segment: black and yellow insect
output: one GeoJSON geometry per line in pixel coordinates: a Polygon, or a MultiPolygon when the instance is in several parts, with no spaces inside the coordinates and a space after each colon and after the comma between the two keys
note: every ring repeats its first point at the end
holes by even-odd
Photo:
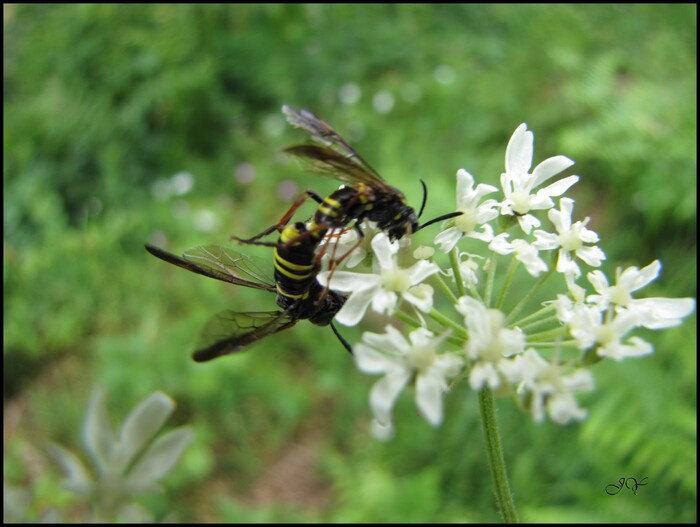
{"type": "Polygon", "coordinates": [[[250,239],[233,238],[242,243],[257,243],[260,238],[284,227],[298,207],[310,197],[319,204],[310,221],[305,236],[314,235],[319,244],[329,230],[353,228],[363,237],[360,225],[364,219],[376,222],[378,228],[387,234],[391,240],[396,240],[434,223],[457,216],[462,212],[449,213],[419,225],[418,220],[425,205],[427,191],[423,181],[424,198],[419,214],[409,205],[403,193],[386,182],[371,165],[360,156],[333,128],[308,110],[298,110],[286,105],[281,109],[291,124],[308,132],[311,138],[322,145],[300,145],[287,148],[285,152],[305,160],[318,173],[341,181],[345,184],[324,199],[310,189],[303,193],[278,223],[250,239]]]}
{"type": "Polygon", "coordinates": [[[205,327],[193,359],[199,363],[225,355],[238,352],[261,339],[294,326],[300,320],[307,320],[319,326],[331,325],[332,329],[345,348],[352,354],[352,348],[339,333],[331,321],[343,305],[347,297],[323,288],[315,279],[318,272],[314,252],[318,242],[314,236],[302,236],[307,228],[302,222],[285,227],[280,236],[280,242],[275,249],[275,277],[274,282],[267,277],[253,258],[219,246],[201,246],[185,252],[181,257],[147,244],[146,249],[153,255],[167,262],[195,273],[236,285],[269,291],[277,293],[277,304],[282,310],[266,312],[245,312],[225,311],[215,316],[205,327]],[[297,242],[285,243],[293,238],[300,238],[297,242]]]}
{"type": "Polygon", "coordinates": [[[337,179],[346,184],[321,201],[312,221],[317,225],[326,225],[334,228],[348,226],[354,219],[357,225],[364,219],[376,222],[379,229],[385,232],[392,241],[419,230],[432,223],[453,217],[461,213],[452,213],[439,217],[419,226],[418,219],[425,205],[426,190],[424,185],[424,199],[418,216],[401,191],[385,182],[375,169],[363,158],[328,124],[307,110],[298,110],[285,105],[282,110],[292,125],[308,132],[313,139],[323,145],[302,145],[286,148],[286,152],[306,160],[320,173],[337,179]]]}

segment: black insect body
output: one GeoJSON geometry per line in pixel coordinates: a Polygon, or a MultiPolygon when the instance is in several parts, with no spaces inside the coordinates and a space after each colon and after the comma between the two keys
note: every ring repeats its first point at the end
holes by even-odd
{"type": "MultiPolygon", "coordinates": [[[[314,250],[318,243],[312,235],[291,243],[279,243],[275,250],[275,282],[271,281],[261,270],[252,258],[220,246],[201,246],[185,252],[181,257],[147,244],[146,249],[153,255],[167,262],[195,273],[236,285],[275,292],[280,311],[260,312],[245,312],[225,311],[215,316],[205,327],[197,350],[193,355],[194,361],[203,362],[225,355],[238,352],[261,339],[294,326],[300,320],[307,320],[319,326],[329,325],[346,349],[352,354],[351,348],[332,323],[333,318],[345,303],[346,297],[322,287],[315,278],[319,270],[314,261],[314,250]]],[[[280,241],[303,235],[306,228],[302,222],[285,228],[280,237],[280,241]]]]}
{"type": "MultiPolygon", "coordinates": [[[[296,210],[310,197],[319,204],[306,229],[299,236],[309,238],[319,246],[328,232],[338,232],[353,227],[360,236],[358,247],[364,235],[360,227],[361,222],[366,219],[374,222],[393,241],[437,222],[457,216],[462,212],[454,212],[433,219],[419,226],[418,219],[424,208],[427,196],[427,190],[423,181],[424,196],[420,214],[416,214],[401,191],[385,182],[381,176],[329,125],[306,109],[298,110],[285,105],[282,110],[292,125],[306,130],[319,145],[301,145],[288,148],[284,151],[299,158],[310,164],[318,173],[341,181],[345,184],[325,198],[309,190],[302,194],[277,224],[249,239],[233,238],[244,244],[274,245],[259,239],[275,231],[283,231],[296,210]]],[[[317,252],[316,262],[325,253],[326,245],[317,252]]],[[[331,258],[330,269],[336,268],[340,261],[331,258]]],[[[283,237],[287,245],[300,238],[283,237]]],[[[343,258],[352,253],[353,247],[343,258]]]]}
{"type": "Polygon", "coordinates": [[[392,241],[419,230],[418,217],[413,208],[409,206],[405,197],[398,189],[386,183],[380,175],[336,132],[329,125],[307,110],[297,110],[285,105],[283,111],[292,125],[306,130],[312,138],[323,145],[303,145],[287,148],[285,152],[304,159],[319,173],[341,181],[346,184],[323,200],[312,192],[306,192],[320,204],[308,229],[318,230],[348,227],[353,222],[360,234],[359,224],[365,219],[376,222],[379,229],[384,231],[392,241]]]}

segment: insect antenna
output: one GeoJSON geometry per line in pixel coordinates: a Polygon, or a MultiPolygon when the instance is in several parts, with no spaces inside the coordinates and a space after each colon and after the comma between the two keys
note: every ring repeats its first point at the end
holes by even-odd
{"type": "Polygon", "coordinates": [[[352,347],[350,345],[347,341],[339,332],[331,320],[330,326],[336,336],[341,343],[348,352],[352,355],[353,353],[352,347]]]}
{"type": "Polygon", "coordinates": [[[423,198],[422,202],[418,216],[420,218],[424,210],[427,200],[427,187],[425,183],[421,178],[420,180],[423,190],[423,198]]]}
{"type": "Polygon", "coordinates": [[[422,230],[424,228],[437,222],[443,221],[449,219],[462,215],[464,213],[461,211],[457,211],[455,212],[449,213],[432,219],[417,228],[416,231],[422,230]]]}

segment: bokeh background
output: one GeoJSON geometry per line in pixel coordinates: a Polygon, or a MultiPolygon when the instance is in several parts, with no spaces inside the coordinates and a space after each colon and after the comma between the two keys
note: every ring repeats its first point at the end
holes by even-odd
{"type": "MultiPolygon", "coordinates": [[[[151,391],[162,389],[179,403],[171,425],[191,424],[197,436],[158,494],[142,496],[140,503],[158,517],[173,513],[180,521],[497,522],[474,394],[461,384],[447,398],[446,423],[434,430],[417,414],[409,394],[401,398],[396,410],[397,436],[385,444],[369,436],[368,391],[374,379],[359,373],[328,330],[303,323],[241,355],[198,366],[189,357],[204,322],[220,309],[274,309],[274,296],[220,284],[164,264],[145,253],[144,241],[178,252],[200,244],[226,244],[230,235],[250,236],[279,219],[296,193],[306,188],[329,194],[335,183],[304,174],[279,151],[307,139],[286,124],[279,110],[283,103],[310,108],[340,130],[369,161],[415,205],[421,202],[420,178],[427,180],[430,192],[426,218],[452,210],[456,169],[464,167],[482,181],[497,185],[508,137],[524,120],[535,133],[535,163],[561,153],[576,160],[576,218],[589,216],[608,256],[604,269],[663,261],[662,278],[644,292],[647,296],[696,297],[696,7],[692,5],[375,5],[369,6],[277,5],[191,6],[9,5],[4,8],[4,471],[5,482],[30,491],[29,520],[51,507],[58,507],[66,520],[84,518],[83,502],[60,487],[61,472],[46,448],[51,440],[81,450],[80,427],[91,390],[104,387],[116,423],[151,391]]],[[[575,426],[535,425],[508,400],[498,401],[504,448],[520,515],[525,521],[692,522],[696,520],[696,342],[694,316],[681,327],[644,337],[654,341],[654,356],[595,368],[597,389],[582,399],[591,418],[575,426]],[[604,486],[623,477],[649,478],[637,494],[605,495],[604,486]]],[[[351,342],[361,333],[344,330],[351,342]]]]}

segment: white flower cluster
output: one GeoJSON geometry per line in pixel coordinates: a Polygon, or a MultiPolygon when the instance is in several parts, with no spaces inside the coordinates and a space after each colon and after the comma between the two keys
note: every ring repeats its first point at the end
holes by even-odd
{"type": "MultiPolygon", "coordinates": [[[[588,295],[576,281],[583,274],[580,266],[599,267],[605,259],[597,234],[586,227],[590,220],[573,221],[573,199],[561,196],[580,178],[569,175],[543,186],[574,163],[566,156],[554,156],[532,169],[534,135],[521,123],[512,136],[506,149],[505,172],[501,175],[502,199],[483,199],[499,190],[492,185],[476,184],[472,174],[461,168],[457,173],[457,217],[448,220],[434,241],[440,252],[452,254],[452,268],[443,270],[433,259],[437,251],[423,246],[410,253],[410,236],[394,243],[373,225],[362,224],[368,240],[345,261],[346,268],[369,262],[367,272],[335,270],[319,273],[318,282],[349,297],[334,319],[343,325],[355,326],[370,312],[392,316],[416,328],[406,336],[391,324],[380,334],[366,332],[353,350],[357,366],[366,373],[383,375],[370,392],[370,405],[374,414],[373,431],[380,439],[392,436],[392,408],[403,388],[414,385],[417,408],[430,424],[439,426],[443,417],[443,396],[452,380],[466,378],[475,392],[487,388],[499,395],[512,395],[539,422],[547,416],[560,425],[585,418],[587,412],[578,405],[573,393],[594,388],[590,366],[608,357],[617,360],[652,353],[651,344],[631,334],[635,328],[662,329],[677,325],[694,310],[694,299],[632,298],[634,294],[659,276],[661,265],[657,260],[641,270],[635,267],[618,271],[614,286],[599,269],[586,274],[596,293],[588,295]],[[496,303],[490,300],[496,272],[497,255],[512,255],[532,277],[540,277],[531,292],[550,276],[562,276],[567,290],[532,313],[514,320],[531,294],[517,296],[524,300],[508,312],[504,310],[505,289],[496,303]],[[459,319],[448,318],[434,308],[434,288],[425,281],[430,280],[446,292],[459,319]],[[468,239],[482,245],[482,254],[471,254],[458,249],[468,239]],[[546,230],[535,213],[545,211],[552,231],[546,230]],[[482,292],[477,291],[481,270],[489,274],[482,292]],[[552,250],[552,266],[541,255],[552,250]]],[[[357,232],[352,229],[328,242],[338,244],[329,254],[343,255],[358,244],[357,232]]]]}

